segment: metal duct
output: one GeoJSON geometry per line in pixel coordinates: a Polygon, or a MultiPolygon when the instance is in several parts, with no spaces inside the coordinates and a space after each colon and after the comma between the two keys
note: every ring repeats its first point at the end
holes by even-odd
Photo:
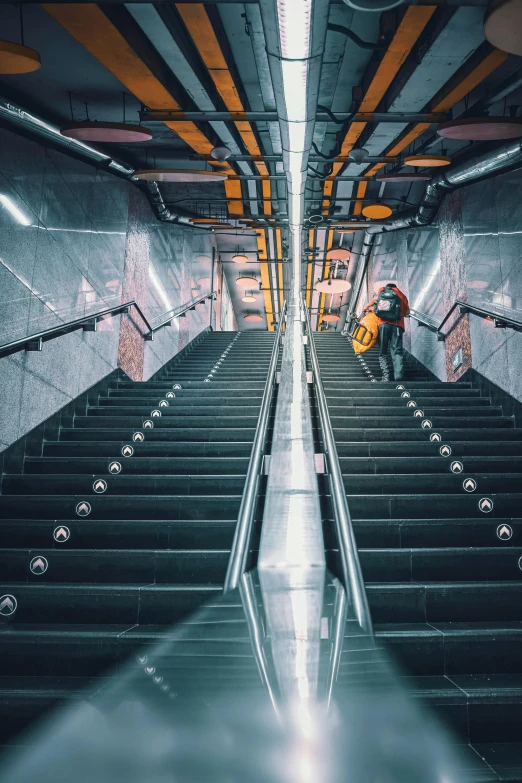
{"type": "Polygon", "coordinates": [[[145,194],[157,219],[163,222],[176,223],[200,230],[208,230],[192,224],[188,217],[172,211],[166,206],[157,184],[153,182],[139,183],[133,176],[135,170],[126,164],[118,162],[109,156],[93,147],[80,141],[62,136],[59,127],[41,118],[4,98],[0,97],[0,119],[16,129],[21,130],[53,144],[63,152],[77,156],[137,185],[145,194]]]}
{"type": "Polygon", "coordinates": [[[363,271],[360,284],[354,287],[348,310],[349,314],[355,312],[369,258],[376,236],[382,233],[431,224],[436,215],[444,196],[448,193],[481,178],[489,177],[522,165],[522,141],[517,139],[486,153],[471,158],[446,170],[444,174],[440,174],[432,179],[427,185],[424,197],[419,207],[404,211],[395,219],[385,224],[370,227],[365,232],[361,254],[360,267],[363,271]]]}

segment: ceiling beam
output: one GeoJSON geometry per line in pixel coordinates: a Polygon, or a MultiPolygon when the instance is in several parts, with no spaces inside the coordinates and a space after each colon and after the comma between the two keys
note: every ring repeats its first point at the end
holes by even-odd
{"type": "MultiPolygon", "coordinates": [[[[244,115],[245,111],[238,89],[213,25],[207,9],[201,4],[195,4],[190,5],[184,4],[176,5],[177,10],[201,57],[228,111],[244,115]]],[[[253,129],[249,122],[243,118],[234,121],[237,129],[248,152],[254,156],[255,165],[262,177],[268,176],[269,171],[262,157],[262,153],[253,129]]],[[[261,182],[263,197],[271,197],[271,187],[269,179],[261,182]]],[[[270,215],[272,211],[271,201],[267,200],[263,207],[265,215],[270,215]]]]}
{"type": "MultiPolygon", "coordinates": [[[[470,57],[456,73],[429,103],[428,107],[435,111],[448,111],[483,81],[497,68],[507,60],[509,54],[494,48],[486,42],[475,54],[470,57]]],[[[417,123],[407,130],[384,151],[391,155],[398,155],[430,127],[424,123],[417,123]]],[[[381,163],[373,166],[365,172],[365,176],[371,177],[385,165],[381,163]]]]}

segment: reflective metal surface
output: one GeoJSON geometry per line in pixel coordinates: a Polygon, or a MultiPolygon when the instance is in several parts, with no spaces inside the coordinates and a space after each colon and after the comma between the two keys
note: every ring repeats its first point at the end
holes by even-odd
{"type": "Polygon", "coordinates": [[[354,534],[343,479],[320,372],[308,310],[304,308],[312,368],[314,376],[315,392],[328,469],[328,480],[331,496],[338,544],[341,556],[345,587],[356,618],[363,630],[371,637],[372,633],[372,623],[354,534]]]}
{"type": "Polygon", "coordinates": [[[262,463],[266,447],[266,436],[273,397],[283,324],[286,312],[286,301],[283,306],[274,344],[255,434],[236,527],[224,587],[225,592],[238,587],[241,576],[245,571],[251,540],[253,521],[258,499],[259,484],[262,468],[262,463]]]}
{"type": "Polygon", "coordinates": [[[266,605],[259,574],[255,571],[243,577],[241,591],[231,591],[164,634],[162,643],[146,645],[133,653],[128,664],[98,680],[69,707],[63,708],[24,738],[0,764],[1,783],[116,783],[198,783],[209,780],[225,783],[246,780],[256,783],[370,783],[456,783],[463,779],[463,765],[438,723],[409,696],[407,682],[349,614],[345,624],[339,609],[339,582],[328,574],[320,588],[315,577],[310,581],[271,581],[275,589],[266,605]],[[316,627],[319,618],[321,631],[314,657],[305,654],[310,627],[316,627]],[[280,588],[290,596],[273,622],[272,600],[280,588]],[[339,659],[338,675],[332,688],[331,658],[339,659]],[[285,637],[291,627],[300,629],[297,637],[285,637]],[[308,588],[314,601],[300,600],[308,588]],[[259,658],[264,660],[264,675],[260,677],[259,658]],[[292,679],[299,684],[298,690],[289,689],[292,679]],[[336,657],[335,646],[341,646],[341,655],[336,657]],[[302,689],[309,686],[308,699],[302,689]]]}

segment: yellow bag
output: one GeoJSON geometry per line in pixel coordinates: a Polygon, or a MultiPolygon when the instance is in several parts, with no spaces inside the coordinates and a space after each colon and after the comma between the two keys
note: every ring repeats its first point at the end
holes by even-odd
{"type": "Polygon", "coordinates": [[[353,347],[356,354],[364,353],[376,345],[378,337],[378,330],[379,322],[377,317],[373,311],[369,311],[363,318],[356,322],[355,326],[350,333],[353,341],[353,347]]]}

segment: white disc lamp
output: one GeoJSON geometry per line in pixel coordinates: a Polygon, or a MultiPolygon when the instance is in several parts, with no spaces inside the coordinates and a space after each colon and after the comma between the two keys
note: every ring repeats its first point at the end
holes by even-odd
{"type": "Polygon", "coordinates": [[[237,286],[244,288],[251,288],[258,285],[258,281],[256,278],[247,276],[241,276],[236,279],[237,286]]]}
{"type": "Polygon", "coordinates": [[[315,286],[316,290],[322,293],[331,294],[337,294],[344,293],[352,288],[350,283],[343,279],[333,278],[319,281],[315,286]]]}

